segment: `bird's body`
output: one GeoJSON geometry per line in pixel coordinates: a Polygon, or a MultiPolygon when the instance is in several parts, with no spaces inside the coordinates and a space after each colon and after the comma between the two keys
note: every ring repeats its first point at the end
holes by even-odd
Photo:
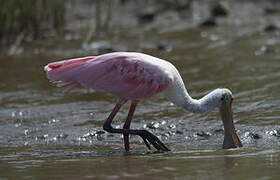
{"type": "MultiPolygon", "coordinates": [[[[130,52],[115,52],[97,56],[92,56],[62,61],[51,63],[45,66],[45,70],[50,80],[66,90],[68,90],[76,86],[81,86],[99,91],[110,93],[119,97],[119,101],[104,125],[104,129],[110,132],[117,133],[123,133],[127,137],[125,141],[126,150],[129,150],[128,141],[128,134],[135,134],[141,136],[148,147],[149,147],[148,141],[159,150],[168,150],[155,136],[135,130],[129,129],[131,119],[137,103],[142,100],[150,98],[158,95],[162,95],[177,105],[182,107],[192,112],[206,112],[218,107],[222,107],[224,102],[219,99],[220,97],[231,98],[231,92],[227,89],[219,89],[215,90],[206,96],[198,100],[191,98],[186,89],[183,81],[176,67],[167,61],[148,55],[142,53],[130,52]],[[131,109],[123,129],[120,131],[111,127],[111,122],[121,106],[129,100],[132,101],[131,109]]],[[[233,123],[228,130],[235,134],[233,123]]],[[[237,144],[241,145],[237,136],[238,142],[237,144]]]]}
{"type": "Polygon", "coordinates": [[[164,93],[167,97],[169,92],[172,88],[180,87],[175,84],[183,85],[183,82],[176,68],[170,63],[155,57],[140,53],[122,52],[117,52],[93,57],[87,57],[52,63],[45,67],[45,69],[48,73],[48,77],[52,80],[56,81],[58,85],[67,89],[79,85],[99,91],[110,93],[122,98],[133,100],[140,100],[164,93]]]}

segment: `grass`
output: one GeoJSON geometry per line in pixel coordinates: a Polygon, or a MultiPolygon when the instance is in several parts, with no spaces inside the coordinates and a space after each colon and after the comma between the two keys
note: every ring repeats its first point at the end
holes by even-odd
{"type": "Polygon", "coordinates": [[[65,6],[65,0],[0,0],[0,41],[5,44],[10,43],[16,40],[18,36],[28,36],[33,38],[37,38],[43,35],[42,32],[52,31],[53,32],[60,32],[64,26],[65,6]]]}

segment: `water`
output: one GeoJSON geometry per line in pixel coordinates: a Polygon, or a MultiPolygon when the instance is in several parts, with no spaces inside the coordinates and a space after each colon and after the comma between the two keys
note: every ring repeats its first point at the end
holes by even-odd
{"type": "MultiPolygon", "coordinates": [[[[2,56],[0,70],[0,177],[4,179],[14,179],[20,177],[24,179],[74,178],[105,179],[141,179],[145,178],[154,179],[278,179],[280,167],[280,98],[279,31],[268,33],[261,31],[264,19],[257,10],[253,15],[259,17],[254,19],[246,14],[233,13],[228,19],[222,21],[220,26],[210,29],[199,28],[164,30],[160,33],[147,31],[141,34],[137,41],[132,41],[127,32],[119,32],[121,37],[127,38],[120,42],[121,46],[132,47],[139,50],[170,61],[178,68],[184,80],[191,95],[199,98],[214,88],[226,87],[232,90],[234,94],[234,118],[238,132],[244,147],[238,149],[226,150],[221,149],[223,137],[221,120],[217,111],[204,114],[192,114],[181,109],[164,99],[155,99],[140,103],[132,123],[132,128],[147,129],[158,136],[172,151],[167,153],[159,153],[147,150],[140,138],[131,136],[131,152],[124,153],[122,136],[109,134],[102,131],[102,125],[117,100],[109,94],[95,93],[85,89],[76,89],[66,94],[48,82],[43,71],[43,66],[49,62],[69,57],[90,55],[78,48],[59,49],[59,50],[46,49],[39,53],[14,56],[2,56]],[[159,42],[167,43],[167,47],[164,51],[157,50],[159,42]]],[[[114,123],[117,128],[122,125],[128,109],[127,104],[117,116],[114,123]]],[[[252,5],[247,5],[242,8],[256,8],[252,5]]]]}
{"type": "MultiPolygon", "coordinates": [[[[1,168],[6,170],[1,173],[2,176],[6,176],[12,179],[20,176],[26,179],[33,178],[33,179],[66,178],[70,178],[109,179],[141,179],[145,178],[154,179],[247,179],[268,179],[279,176],[279,151],[275,150],[246,149],[229,151],[215,150],[180,151],[164,154],[148,154],[144,152],[133,152],[128,154],[114,151],[108,152],[101,152],[102,149],[90,148],[86,149],[64,147],[44,147],[34,147],[30,148],[23,148],[20,153],[1,157],[4,163],[1,163],[1,168]],[[255,173],[250,173],[251,170],[255,173]]],[[[8,150],[12,151],[15,149],[11,148],[8,150]]]]}

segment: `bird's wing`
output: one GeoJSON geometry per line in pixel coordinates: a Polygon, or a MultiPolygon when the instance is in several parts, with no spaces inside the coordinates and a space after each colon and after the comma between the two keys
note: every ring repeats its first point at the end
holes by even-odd
{"type": "Polygon", "coordinates": [[[135,58],[124,56],[100,56],[95,57],[88,57],[52,63],[46,66],[45,69],[50,80],[54,82],[59,86],[69,89],[79,85],[99,91],[111,93],[121,97],[124,97],[130,99],[140,99],[150,97],[162,91],[167,88],[170,82],[170,78],[165,74],[160,71],[157,67],[135,58]]]}

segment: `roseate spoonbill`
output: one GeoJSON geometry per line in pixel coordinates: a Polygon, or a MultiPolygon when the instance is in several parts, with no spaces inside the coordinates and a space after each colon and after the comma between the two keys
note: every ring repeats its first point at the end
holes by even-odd
{"type": "Polygon", "coordinates": [[[119,99],[114,108],[103,125],[104,130],[111,133],[118,133],[123,134],[125,150],[129,152],[129,135],[139,135],[143,140],[147,147],[151,149],[150,144],[154,146],[157,150],[164,151],[170,150],[153,134],[146,130],[138,130],[130,129],[130,125],[134,112],[139,101],[147,99],[156,95],[162,95],[177,105],[193,113],[202,113],[210,111],[216,108],[219,108],[224,128],[224,134],[223,149],[241,147],[242,145],[236,133],[233,121],[232,108],[232,103],[233,99],[231,91],[227,89],[218,89],[214,90],[202,98],[197,100],[192,98],[188,93],[183,81],[177,69],[169,62],[146,54],[133,52],[115,52],[96,56],[92,56],[73,59],[55,62],[48,64],[44,68],[50,81],[56,83],[58,87],[62,87],[67,91],[77,86],[81,86],[99,91],[110,93],[117,96],[119,99]],[[112,121],[121,107],[130,100],[131,104],[123,129],[116,129],[111,126],[112,121]]]}

